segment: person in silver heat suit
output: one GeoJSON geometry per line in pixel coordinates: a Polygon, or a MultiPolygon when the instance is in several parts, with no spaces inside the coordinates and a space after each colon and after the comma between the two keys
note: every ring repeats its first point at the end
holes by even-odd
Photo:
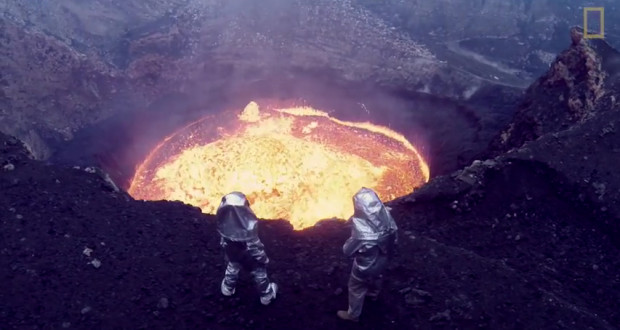
{"type": "Polygon", "coordinates": [[[397,239],[397,226],[389,211],[372,189],[362,188],[353,196],[354,214],[348,221],[352,226],[352,236],[344,243],[343,250],[345,255],[354,259],[348,284],[349,294],[349,307],[347,311],[338,311],[337,316],[342,319],[357,322],[361,314],[365,297],[377,299],[383,284],[383,274],[396,249],[397,239]]]}
{"type": "Polygon", "coordinates": [[[277,288],[276,283],[270,282],[265,267],[270,262],[263,245],[258,235],[258,219],[250,207],[246,196],[240,192],[233,192],[223,197],[220,205],[216,213],[218,231],[221,237],[221,244],[227,261],[227,265],[224,278],[221,283],[221,291],[224,296],[233,296],[241,268],[251,272],[260,295],[260,300],[263,305],[268,305],[276,298],[277,288]]]}

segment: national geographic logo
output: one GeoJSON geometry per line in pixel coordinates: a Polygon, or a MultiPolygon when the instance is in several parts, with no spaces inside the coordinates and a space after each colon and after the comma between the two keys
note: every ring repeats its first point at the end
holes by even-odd
{"type": "Polygon", "coordinates": [[[584,7],[584,33],[583,37],[587,39],[604,39],[604,7],[584,7]],[[600,16],[600,28],[599,33],[593,34],[589,33],[588,21],[588,17],[590,13],[600,16]]]}

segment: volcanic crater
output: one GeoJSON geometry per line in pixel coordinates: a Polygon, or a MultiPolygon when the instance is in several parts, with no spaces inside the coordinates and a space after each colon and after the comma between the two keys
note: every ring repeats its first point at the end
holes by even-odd
{"type": "MultiPolygon", "coordinates": [[[[620,322],[620,245],[620,181],[616,174],[620,155],[619,54],[604,41],[584,41],[578,28],[565,37],[567,48],[552,61],[549,71],[525,90],[475,79],[434,59],[423,45],[404,38],[350,1],[272,1],[299,15],[288,24],[304,41],[287,31],[267,37],[276,23],[266,2],[205,1],[125,33],[110,28],[121,41],[106,40],[103,22],[124,16],[108,14],[107,20],[78,20],[98,37],[79,32],[65,40],[3,18],[3,41],[25,46],[5,48],[9,75],[3,75],[2,128],[19,138],[0,134],[0,270],[0,325],[12,329],[35,328],[223,328],[344,328],[334,313],[346,306],[350,263],[340,251],[351,230],[342,220],[351,212],[351,194],[363,184],[375,185],[390,208],[399,227],[399,254],[388,269],[386,286],[378,301],[367,303],[358,328],[615,329],[620,322]],[[250,280],[244,276],[236,297],[223,297],[218,289],[225,266],[212,213],[220,193],[246,189],[260,216],[260,234],[271,261],[267,269],[282,291],[272,306],[260,306],[250,280]],[[34,70],[23,62],[34,57],[46,63],[34,70]],[[239,14],[232,4],[255,10],[239,14]],[[108,59],[122,59],[123,66],[109,65],[108,59]],[[107,42],[116,51],[96,49],[107,42]],[[156,33],[146,26],[158,25],[156,33]]],[[[72,1],[48,3],[70,12],[91,13],[72,1]]],[[[62,24],[54,32],[71,30],[62,24]]],[[[502,6],[504,1],[483,1],[502,6]]]]}

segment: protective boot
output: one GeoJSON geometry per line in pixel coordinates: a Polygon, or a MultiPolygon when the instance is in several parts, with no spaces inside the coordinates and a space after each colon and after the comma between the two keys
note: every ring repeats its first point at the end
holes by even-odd
{"type": "Polygon", "coordinates": [[[234,295],[235,291],[235,289],[236,288],[227,286],[225,282],[226,279],[223,279],[221,283],[221,291],[224,296],[230,296],[234,295]]]}
{"type": "Polygon", "coordinates": [[[337,315],[340,319],[348,321],[357,322],[359,321],[359,319],[351,316],[350,315],[347,311],[342,310],[337,312],[337,315]]]}
{"type": "Polygon", "coordinates": [[[265,305],[269,305],[272,301],[276,299],[277,291],[278,287],[276,283],[272,282],[271,284],[270,282],[268,289],[266,293],[260,297],[261,304],[265,305]]]}

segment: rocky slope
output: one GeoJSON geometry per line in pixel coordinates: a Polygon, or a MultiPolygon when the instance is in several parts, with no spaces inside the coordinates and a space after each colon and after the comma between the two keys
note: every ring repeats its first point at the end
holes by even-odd
{"type": "MultiPolygon", "coordinates": [[[[539,1],[523,0],[500,1],[496,0],[476,1],[411,1],[389,0],[384,1],[358,0],[356,2],[379,14],[382,18],[409,33],[415,39],[422,38],[433,41],[426,43],[434,44],[433,51],[452,64],[474,73],[480,72],[471,62],[484,66],[496,76],[504,80],[511,81],[510,76],[517,75],[534,79],[547,71],[549,66],[556,55],[565,48],[564,34],[573,25],[583,25],[583,7],[605,7],[605,29],[606,39],[616,47],[620,46],[619,6],[615,1],[563,1],[543,0],[539,1]],[[461,57],[469,59],[469,63],[460,66],[461,57]]],[[[596,12],[589,15],[589,28],[594,31],[600,27],[596,12]]]]}
{"type": "MultiPolygon", "coordinates": [[[[616,101],[620,95],[618,84],[620,55],[606,44],[598,42],[589,43],[580,39],[579,31],[573,30],[573,46],[558,57],[553,67],[530,88],[521,107],[507,130],[497,138],[506,137],[505,151],[512,142],[510,151],[504,153],[492,144],[487,155],[498,155],[484,162],[479,161],[451,175],[438,178],[416,192],[395,202],[405,210],[402,215],[412,232],[489,257],[500,259],[507,265],[530,274],[524,277],[527,282],[548,285],[542,292],[549,297],[549,303],[558,303],[582,316],[589,315],[599,319],[591,324],[595,328],[609,328],[618,324],[617,304],[620,276],[609,273],[601,277],[601,268],[614,269],[619,259],[606,253],[617,250],[620,239],[619,178],[613,173],[620,158],[620,139],[616,131],[620,118],[620,106],[616,101]],[[571,283],[579,287],[583,296],[567,296],[568,277],[571,283]]],[[[549,327],[571,327],[559,319],[557,324],[549,327]]],[[[528,326],[530,321],[521,324],[528,326]]]]}
{"type": "MultiPolygon", "coordinates": [[[[38,158],[45,159],[54,151],[50,144],[70,139],[80,129],[110,117],[146,108],[163,96],[183,93],[188,99],[210,91],[220,91],[247,80],[273,79],[277,75],[296,76],[298,81],[304,79],[328,81],[342,78],[354,83],[370,81],[379,86],[460,99],[493,97],[486,92],[498,86],[510,85],[499,93],[517,93],[531,79],[522,72],[537,75],[547,68],[548,62],[565,44],[565,32],[568,26],[581,24],[581,6],[595,3],[560,4],[555,1],[446,1],[300,1],[269,0],[257,5],[252,1],[194,0],[105,1],[46,0],[34,2],[8,2],[0,4],[4,47],[0,59],[3,74],[0,110],[0,129],[25,141],[38,158]],[[531,70],[526,67],[530,56],[544,58],[531,70]]],[[[618,31],[615,1],[603,1],[607,17],[606,31],[610,42],[617,42],[618,31]]]]}
{"type": "Polygon", "coordinates": [[[157,0],[135,1],[112,1],[98,0],[84,1],[72,0],[50,1],[45,0],[34,2],[5,2],[0,5],[3,19],[11,21],[21,26],[29,27],[43,32],[60,41],[81,50],[93,47],[102,51],[102,53],[114,47],[114,40],[119,40],[127,31],[137,27],[159,21],[187,4],[188,0],[157,0]]]}
{"type": "Polygon", "coordinates": [[[548,40],[561,41],[561,35],[566,27],[583,23],[583,7],[605,7],[606,16],[606,30],[611,35],[618,34],[620,26],[614,19],[618,14],[618,4],[612,0],[592,1],[563,1],[543,0],[539,1],[525,0],[500,1],[496,0],[466,1],[461,0],[428,2],[423,0],[402,1],[398,0],[373,1],[369,0],[355,0],[354,2],[361,4],[379,13],[384,17],[394,21],[401,20],[413,33],[428,34],[453,40],[473,37],[471,36],[484,37],[491,36],[498,37],[532,33],[533,39],[543,38],[548,40]]]}
{"type": "Polygon", "coordinates": [[[0,130],[18,136],[26,142],[38,158],[47,158],[51,153],[46,144],[47,139],[69,140],[76,128],[103,118],[106,108],[114,102],[127,97],[121,72],[109,66],[94,54],[86,55],[49,36],[24,29],[4,19],[0,24],[0,72],[0,130]]]}
{"type": "Polygon", "coordinates": [[[259,5],[247,0],[109,2],[103,1],[45,0],[38,2],[11,2],[0,5],[4,46],[0,58],[3,80],[0,130],[25,140],[37,158],[46,159],[53,151],[49,144],[70,139],[80,129],[115,115],[121,116],[146,107],[164,97],[181,93],[187,98],[198,98],[205,93],[230,90],[248,81],[293,77],[298,81],[308,80],[319,81],[345,80],[352,83],[371,82],[378,87],[402,89],[458,99],[467,99],[479,89],[496,83],[472,75],[439,60],[423,39],[416,39],[352,1],[264,1],[259,5]]]}
{"type": "Polygon", "coordinates": [[[582,201],[589,200],[602,204],[597,208],[607,233],[618,236],[620,214],[618,206],[620,183],[613,174],[618,157],[620,139],[616,133],[617,127],[620,93],[620,53],[603,42],[587,42],[580,38],[579,30],[573,30],[573,45],[558,57],[548,74],[540,78],[528,91],[512,122],[490,145],[485,155],[495,156],[537,161],[545,164],[564,177],[581,191],[577,197],[582,201]]]}

